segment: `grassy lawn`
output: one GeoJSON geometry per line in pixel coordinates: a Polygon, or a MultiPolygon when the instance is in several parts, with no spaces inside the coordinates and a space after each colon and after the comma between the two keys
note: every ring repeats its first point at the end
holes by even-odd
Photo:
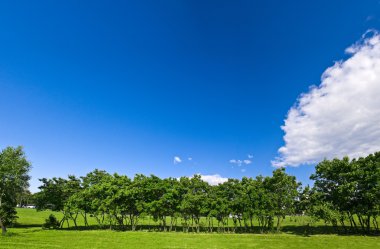
{"type": "Polygon", "coordinates": [[[0,248],[112,248],[288,248],[328,248],[332,249],[339,248],[380,248],[380,237],[354,236],[324,235],[319,235],[305,236],[286,233],[276,234],[212,234],[200,233],[200,234],[176,232],[169,233],[140,231],[134,232],[123,232],[104,230],[76,231],[68,230],[44,230],[40,228],[45,218],[52,212],[37,212],[34,210],[18,209],[19,221],[19,226],[14,228],[10,228],[8,235],[0,238],[0,248]]]}

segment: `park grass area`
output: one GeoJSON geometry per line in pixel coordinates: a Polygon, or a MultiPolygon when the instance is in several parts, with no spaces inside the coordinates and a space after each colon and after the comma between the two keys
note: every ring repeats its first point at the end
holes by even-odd
{"type": "MultiPolygon", "coordinates": [[[[18,223],[15,227],[11,228],[6,236],[0,237],[0,248],[114,248],[285,248],[289,249],[294,248],[370,248],[380,248],[380,237],[376,236],[351,236],[331,234],[323,234],[305,235],[294,233],[283,232],[278,234],[235,234],[201,233],[163,232],[149,232],[145,230],[133,232],[129,231],[123,232],[119,231],[101,230],[83,230],[79,231],[67,229],[57,230],[43,230],[41,227],[44,220],[51,212],[49,211],[38,212],[32,209],[18,209],[18,223]]],[[[291,221],[288,218],[284,225],[292,224],[296,227],[299,221],[291,221]]],[[[145,222],[154,222],[147,219],[145,222]]],[[[55,213],[58,217],[60,213],[55,213]]]]}

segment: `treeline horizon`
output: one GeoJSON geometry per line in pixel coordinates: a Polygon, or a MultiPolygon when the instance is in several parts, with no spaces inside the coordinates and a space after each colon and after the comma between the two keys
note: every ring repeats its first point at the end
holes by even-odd
{"type": "Polygon", "coordinates": [[[38,179],[42,182],[38,193],[32,194],[37,210],[49,210],[63,212],[63,217],[56,226],[62,227],[65,222],[73,221],[75,228],[79,228],[77,221],[79,215],[83,217],[85,227],[89,227],[88,216],[96,218],[98,227],[133,231],[138,228],[140,218],[149,216],[159,223],[158,228],[162,231],[172,231],[180,228],[185,232],[193,231],[198,232],[202,231],[213,232],[235,231],[250,232],[258,228],[261,232],[280,231],[282,222],[286,216],[304,216],[309,218],[309,226],[321,220],[326,224],[331,225],[337,232],[379,234],[378,217],[380,213],[380,151],[366,157],[350,160],[347,156],[342,159],[324,160],[315,166],[315,171],[310,177],[315,185],[302,187],[295,177],[287,174],[285,168],[274,169],[272,176],[243,177],[241,180],[229,178],[226,182],[216,185],[211,185],[196,175],[192,177],[170,178],[160,178],[154,175],[147,176],[137,173],[133,179],[125,175],[111,174],[103,170],[96,169],[85,176],[79,177],[70,174],[67,179],[59,177],[38,179]]]}

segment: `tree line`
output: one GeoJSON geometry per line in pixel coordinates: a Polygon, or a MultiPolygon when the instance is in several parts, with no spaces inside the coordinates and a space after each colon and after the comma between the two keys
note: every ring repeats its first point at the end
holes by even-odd
{"type": "Polygon", "coordinates": [[[342,159],[324,160],[318,164],[310,178],[315,181],[313,187],[302,187],[295,177],[287,174],[284,168],[274,169],[272,176],[258,176],[254,178],[231,179],[221,184],[213,186],[202,180],[200,176],[162,179],[153,175],[147,176],[139,174],[132,179],[124,175],[110,174],[101,170],[95,170],[82,177],[70,176],[66,179],[61,178],[41,179],[40,192],[35,195],[37,208],[64,212],[60,225],[71,220],[77,228],[77,216],[82,216],[88,227],[87,216],[95,217],[100,227],[136,230],[141,217],[149,216],[159,223],[160,231],[170,231],[179,228],[186,232],[191,231],[233,231],[253,232],[254,222],[260,231],[280,230],[282,222],[286,216],[308,216],[311,223],[321,220],[337,229],[358,233],[370,233],[379,231],[377,220],[380,210],[380,151],[363,158],[350,160],[346,157],[342,159]]]}
{"type": "Polygon", "coordinates": [[[308,217],[310,224],[322,220],[338,231],[354,233],[379,233],[378,218],[380,211],[380,151],[365,157],[351,160],[346,157],[342,159],[324,160],[316,165],[315,171],[310,177],[315,185],[302,187],[295,177],[286,173],[285,168],[275,169],[271,176],[244,177],[240,180],[230,179],[224,183],[213,186],[202,180],[201,176],[162,179],[154,175],[147,176],[140,174],[135,175],[133,179],[125,175],[113,174],[97,169],[81,177],[71,175],[66,178],[57,177],[40,179],[41,185],[38,192],[31,197],[27,192],[28,172],[30,165],[26,160],[21,147],[15,148],[8,147],[0,153],[0,225],[4,228],[16,219],[15,205],[23,200],[33,200],[38,210],[49,210],[62,212],[63,218],[58,222],[60,227],[70,222],[78,229],[78,217],[84,220],[84,226],[90,227],[89,217],[95,219],[98,227],[123,230],[135,230],[142,226],[141,221],[144,217],[150,217],[159,224],[156,228],[162,231],[181,230],[185,232],[227,232],[279,231],[286,216],[299,216],[308,217]]]}

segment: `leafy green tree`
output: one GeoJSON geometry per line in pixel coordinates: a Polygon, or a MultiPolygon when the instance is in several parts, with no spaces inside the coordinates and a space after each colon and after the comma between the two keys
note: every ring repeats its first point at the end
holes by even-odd
{"type": "Polygon", "coordinates": [[[6,234],[6,227],[10,225],[16,218],[16,212],[15,208],[17,204],[17,197],[21,195],[27,189],[30,176],[28,175],[31,165],[27,160],[24,152],[22,147],[8,147],[1,151],[0,156],[0,225],[2,230],[2,234],[6,234]]]}
{"type": "Polygon", "coordinates": [[[235,179],[227,179],[229,180],[218,186],[219,192],[218,190],[219,196],[220,196],[225,200],[228,205],[227,208],[228,216],[231,216],[232,219],[234,224],[234,232],[239,224],[240,228],[241,226],[241,222],[245,208],[244,201],[244,195],[242,186],[239,180],[235,179]]]}
{"type": "Polygon", "coordinates": [[[59,211],[63,213],[63,217],[60,222],[60,226],[63,226],[64,221],[67,221],[67,225],[69,226],[69,219],[73,219],[75,226],[77,226],[76,221],[78,215],[78,211],[71,210],[69,206],[66,205],[70,197],[81,190],[80,184],[80,179],[73,176],[69,176],[68,179],[58,178],[54,177],[50,179],[43,178],[39,180],[44,184],[39,187],[40,191],[35,195],[36,203],[37,210],[51,209],[53,211],[59,211]]]}
{"type": "Polygon", "coordinates": [[[355,170],[351,179],[355,181],[355,189],[351,195],[355,200],[354,212],[357,214],[359,222],[366,233],[369,233],[372,225],[378,232],[379,228],[377,218],[380,213],[380,152],[376,152],[378,153],[371,154],[364,158],[360,158],[351,162],[354,166],[355,170]]]}
{"type": "MultiPolygon", "coordinates": [[[[212,223],[212,218],[216,218],[217,222],[218,233],[219,232],[224,232],[226,227],[230,212],[230,206],[228,200],[228,198],[226,194],[225,187],[223,184],[219,184],[219,185],[211,187],[210,187],[208,196],[206,204],[209,211],[209,214],[208,214],[210,218],[209,223],[212,223]]],[[[213,224],[209,224],[209,226],[213,226],[213,224]]],[[[212,231],[212,228],[209,228],[210,231],[212,231]]]]}
{"type": "Polygon", "coordinates": [[[183,195],[182,201],[180,207],[182,213],[185,220],[191,219],[191,226],[194,231],[194,222],[195,224],[195,228],[198,233],[200,230],[200,219],[202,215],[206,213],[205,209],[207,206],[207,198],[209,187],[208,183],[202,180],[200,175],[194,175],[191,179],[182,177],[180,180],[183,188],[188,191],[183,195]]]}
{"type": "Polygon", "coordinates": [[[105,212],[106,208],[104,207],[103,203],[107,196],[106,189],[108,188],[102,184],[111,181],[112,177],[110,174],[103,170],[96,169],[85,176],[81,177],[82,181],[82,190],[76,194],[75,205],[77,205],[80,210],[85,222],[85,225],[88,225],[87,216],[89,214],[93,216],[97,221],[99,226],[103,225],[105,218],[105,212]]]}
{"type": "Polygon", "coordinates": [[[155,176],[151,176],[150,184],[148,188],[151,192],[149,200],[147,198],[149,212],[153,217],[154,220],[158,221],[162,224],[162,228],[165,232],[167,226],[166,221],[167,217],[170,217],[170,223],[169,230],[172,230],[174,224],[176,225],[179,209],[180,202],[180,198],[178,188],[179,184],[177,180],[173,178],[169,178],[162,180],[155,176]]]}
{"type": "Polygon", "coordinates": [[[296,178],[285,173],[285,168],[280,168],[273,171],[273,175],[271,178],[267,178],[264,183],[270,193],[270,197],[274,210],[274,214],[277,218],[277,223],[276,228],[278,232],[280,230],[281,222],[285,217],[287,215],[294,214],[295,208],[295,201],[298,195],[298,189],[300,185],[296,180],[296,178]]]}
{"type": "Polygon", "coordinates": [[[350,161],[348,157],[342,159],[324,160],[317,165],[315,172],[310,178],[316,181],[314,185],[316,202],[313,206],[313,215],[317,218],[323,219],[327,222],[331,222],[336,227],[339,222],[345,231],[347,229],[345,221],[349,222],[351,230],[356,231],[360,228],[362,232],[370,233],[372,224],[378,230],[377,217],[379,213],[379,209],[380,189],[379,185],[380,181],[380,153],[378,152],[364,158],[354,159],[350,161]]]}

